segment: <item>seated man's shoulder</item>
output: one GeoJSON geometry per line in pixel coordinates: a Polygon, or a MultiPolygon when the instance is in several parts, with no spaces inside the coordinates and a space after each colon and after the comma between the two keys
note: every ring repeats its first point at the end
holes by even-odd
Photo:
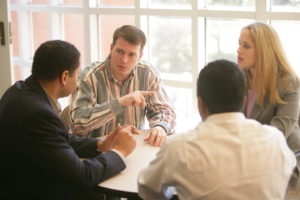
{"type": "Polygon", "coordinates": [[[285,141],[285,139],[284,135],[281,130],[280,130],[277,128],[276,127],[264,124],[261,124],[263,128],[267,133],[268,131],[268,134],[272,134],[273,137],[278,137],[280,139],[285,141]]]}
{"type": "Polygon", "coordinates": [[[157,69],[154,68],[151,64],[146,61],[140,61],[137,66],[138,69],[143,70],[151,71],[155,73],[157,73],[157,69]]]}
{"type": "Polygon", "coordinates": [[[104,65],[104,63],[102,62],[97,62],[99,61],[95,62],[90,65],[85,67],[80,73],[80,79],[83,80],[87,79],[89,77],[97,71],[102,69],[104,65]]]}
{"type": "Polygon", "coordinates": [[[150,64],[145,61],[140,61],[137,66],[137,68],[136,68],[139,75],[143,74],[144,75],[150,75],[150,77],[157,78],[157,77],[160,78],[160,75],[157,69],[150,64]]]}
{"type": "Polygon", "coordinates": [[[30,87],[25,86],[21,87],[14,85],[15,86],[11,87],[7,93],[7,95],[5,95],[4,100],[5,101],[7,105],[11,105],[16,108],[28,108],[32,109],[32,108],[36,109],[44,106],[45,102],[46,104],[45,97],[39,92],[38,92],[30,87]]]}
{"type": "MultiPolygon", "coordinates": [[[[254,119],[247,119],[247,122],[249,129],[256,130],[256,132],[262,132],[270,136],[275,137],[279,137],[281,139],[285,140],[284,135],[279,129],[273,126],[265,124],[263,124],[258,121],[254,119]]],[[[246,125],[245,127],[247,127],[246,125]]]]}

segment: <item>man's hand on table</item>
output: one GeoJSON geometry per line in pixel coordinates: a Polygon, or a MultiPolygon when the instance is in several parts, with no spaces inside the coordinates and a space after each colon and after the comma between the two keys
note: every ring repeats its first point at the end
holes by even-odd
{"type": "Polygon", "coordinates": [[[155,126],[154,128],[150,129],[150,132],[149,130],[148,134],[144,140],[146,142],[150,144],[151,145],[156,146],[160,146],[165,140],[167,136],[167,134],[165,130],[165,129],[160,126],[155,126]]]}
{"type": "Polygon", "coordinates": [[[126,125],[124,126],[119,126],[114,130],[110,133],[107,136],[104,140],[100,140],[97,142],[97,146],[100,152],[104,152],[108,151],[112,149],[115,149],[121,153],[125,157],[129,155],[132,152],[136,146],[136,142],[132,135],[133,134],[139,134],[139,133],[135,127],[126,125]]]}

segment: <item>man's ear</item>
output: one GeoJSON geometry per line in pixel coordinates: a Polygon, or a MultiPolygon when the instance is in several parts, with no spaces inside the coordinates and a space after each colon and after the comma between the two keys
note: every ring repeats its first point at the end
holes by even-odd
{"type": "Polygon", "coordinates": [[[209,113],[206,106],[205,105],[201,97],[199,95],[198,100],[198,107],[199,113],[203,121],[206,119],[209,114],[209,113]]]}
{"type": "Polygon", "coordinates": [[[113,44],[111,44],[110,47],[110,56],[112,54],[113,46],[113,44]]]}
{"type": "Polygon", "coordinates": [[[62,72],[60,76],[60,81],[63,86],[66,86],[68,78],[69,78],[68,75],[69,77],[69,72],[70,71],[66,70],[62,72]]]}
{"type": "Polygon", "coordinates": [[[245,94],[244,97],[243,107],[246,105],[247,101],[247,96],[245,94]]]}
{"type": "Polygon", "coordinates": [[[141,51],[139,56],[138,61],[140,61],[143,55],[143,51],[141,51]]]}

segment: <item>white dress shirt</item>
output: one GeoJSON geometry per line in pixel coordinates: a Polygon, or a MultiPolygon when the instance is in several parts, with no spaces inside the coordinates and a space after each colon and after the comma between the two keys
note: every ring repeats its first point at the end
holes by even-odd
{"type": "Polygon", "coordinates": [[[183,134],[177,135],[167,141],[161,148],[156,158],[150,164],[147,169],[140,172],[138,180],[139,195],[144,199],[153,199],[157,200],[171,198],[175,188],[180,199],[185,200],[199,199],[212,200],[236,199],[239,200],[275,200],[284,199],[285,192],[291,174],[296,164],[295,156],[289,148],[283,135],[279,130],[273,127],[261,124],[254,120],[246,119],[242,113],[225,113],[210,115],[204,122],[199,124],[196,128],[183,134]]]}

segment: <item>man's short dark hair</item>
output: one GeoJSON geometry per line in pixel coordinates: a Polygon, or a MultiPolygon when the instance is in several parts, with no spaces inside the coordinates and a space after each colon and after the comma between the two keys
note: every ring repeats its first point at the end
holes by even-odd
{"type": "Polygon", "coordinates": [[[131,25],[125,25],[116,29],[113,35],[113,41],[112,45],[114,46],[116,43],[117,39],[121,37],[122,38],[131,44],[138,45],[140,44],[141,46],[141,51],[142,51],[144,47],[146,42],[146,38],[144,33],[143,32],[143,31],[136,27],[131,25]]]}
{"type": "Polygon", "coordinates": [[[68,70],[72,74],[76,69],[79,65],[80,53],[76,47],[72,44],[68,42],[59,40],[51,40],[53,41],[48,41],[40,45],[36,51],[34,55],[32,67],[32,76],[38,79],[49,81],[55,80],[56,78],[60,76],[63,71],[68,70]]]}
{"type": "Polygon", "coordinates": [[[197,96],[202,98],[202,100],[205,105],[210,113],[211,114],[221,113],[228,112],[239,112],[243,107],[246,89],[246,80],[244,72],[234,63],[230,61],[224,60],[216,60],[206,65],[201,71],[198,78],[197,85],[197,96]]]}

